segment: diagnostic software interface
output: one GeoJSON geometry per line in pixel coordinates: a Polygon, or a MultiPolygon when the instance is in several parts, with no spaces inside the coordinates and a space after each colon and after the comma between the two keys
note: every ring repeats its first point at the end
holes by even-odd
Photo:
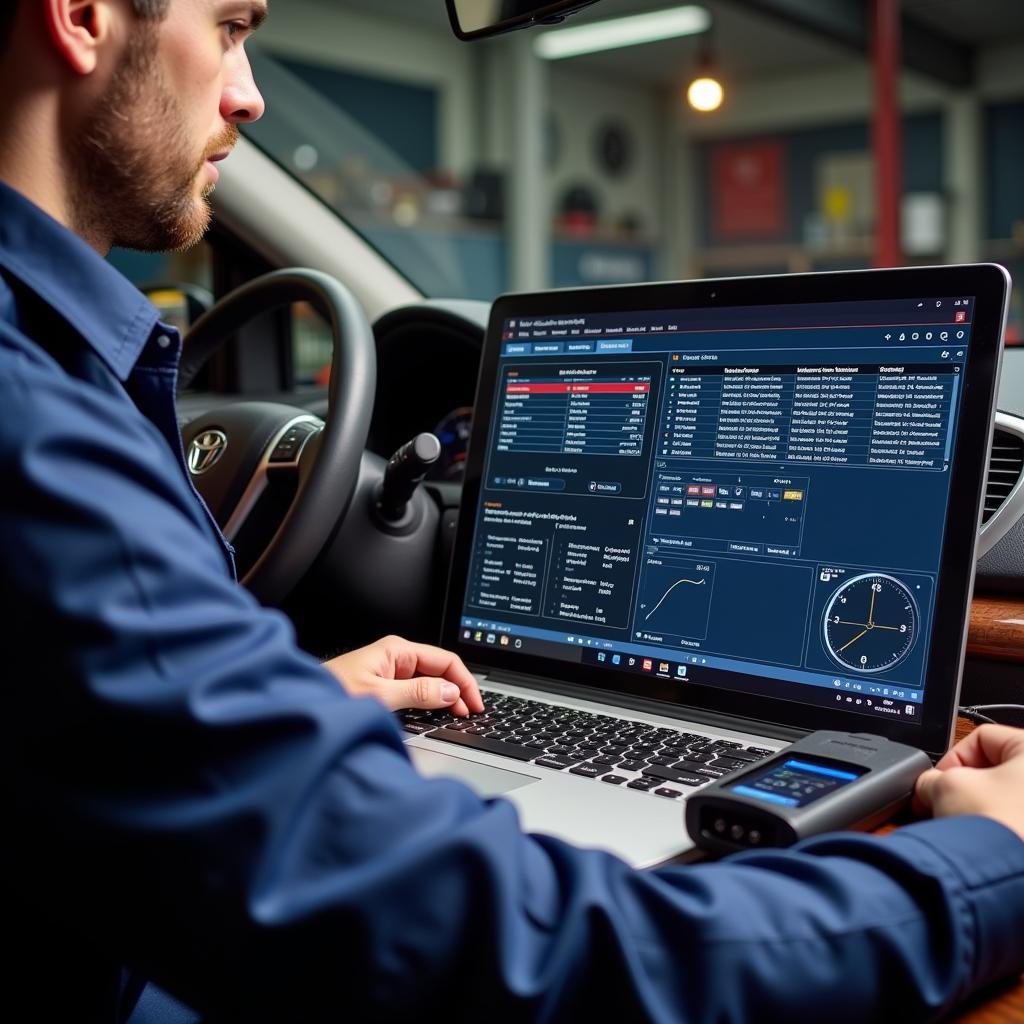
{"type": "Polygon", "coordinates": [[[677,681],[680,686],[704,685],[920,722],[963,370],[970,340],[974,298],[945,296],[880,301],[569,316],[532,316],[506,321],[461,623],[462,641],[677,681]]]}

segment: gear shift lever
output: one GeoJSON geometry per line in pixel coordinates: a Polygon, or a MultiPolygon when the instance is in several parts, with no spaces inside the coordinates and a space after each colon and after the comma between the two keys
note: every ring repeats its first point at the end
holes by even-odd
{"type": "Polygon", "coordinates": [[[387,463],[383,480],[377,495],[377,509],[382,518],[391,524],[398,524],[406,515],[410,499],[430,468],[441,455],[441,443],[433,433],[423,432],[399,448],[387,463]]]}

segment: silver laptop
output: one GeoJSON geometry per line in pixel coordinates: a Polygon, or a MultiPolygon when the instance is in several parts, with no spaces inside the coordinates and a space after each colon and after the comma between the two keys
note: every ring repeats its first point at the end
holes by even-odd
{"type": "Polygon", "coordinates": [[[941,756],[954,728],[1009,281],[1004,269],[987,265],[741,279],[503,296],[494,305],[484,348],[442,640],[479,672],[488,710],[465,723],[444,712],[404,712],[410,754],[424,773],[461,777],[481,793],[513,801],[525,828],[614,852],[636,865],[653,864],[687,850],[682,804],[690,793],[818,728],[878,733],[941,756]]]}

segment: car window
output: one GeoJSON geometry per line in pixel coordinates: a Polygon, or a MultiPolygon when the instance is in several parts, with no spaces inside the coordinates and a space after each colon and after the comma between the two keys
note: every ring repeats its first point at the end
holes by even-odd
{"type": "MultiPolygon", "coordinates": [[[[468,297],[496,285],[491,294],[501,290],[501,276],[474,281],[473,261],[465,256],[463,238],[456,239],[451,217],[458,205],[454,192],[445,189],[438,175],[429,178],[423,168],[436,159],[436,151],[422,137],[411,141],[395,133],[395,120],[388,116],[389,103],[381,103],[381,120],[375,132],[339,106],[357,76],[316,63],[278,57],[265,43],[251,54],[254,71],[268,101],[266,115],[258,122],[245,128],[246,135],[337,212],[427,295],[468,297]]],[[[407,103],[430,120],[431,105],[422,102],[421,90],[411,87],[407,103]]],[[[384,92],[389,99],[398,87],[384,82],[384,92]]],[[[403,125],[417,124],[420,118],[414,113],[403,125]]]]}
{"type": "Polygon", "coordinates": [[[292,308],[291,324],[292,344],[292,371],[294,384],[297,388],[327,389],[332,359],[333,343],[329,325],[322,315],[308,303],[297,303],[292,308]]]}
{"type": "MultiPolygon", "coordinates": [[[[329,325],[323,316],[308,303],[296,303],[274,316],[270,331],[246,328],[228,342],[199,375],[189,390],[192,395],[214,392],[270,395],[288,391],[315,398],[327,391],[332,354],[332,340],[329,325]],[[255,355],[255,347],[274,350],[268,357],[246,360],[242,354],[247,351],[255,355]],[[273,374],[250,372],[252,363],[272,366],[273,374]]],[[[270,268],[218,224],[201,243],[183,253],[153,254],[117,249],[110,252],[109,261],[139,287],[160,311],[161,319],[186,334],[191,326],[219,297],[270,268]]]]}
{"type": "Polygon", "coordinates": [[[202,306],[208,306],[212,301],[214,289],[214,266],[213,243],[208,239],[186,251],[178,253],[145,253],[115,248],[109,255],[110,262],[136,285],[145,290],[159,310],[164,321],[185,331],[202,306]]]}
{"type": "MultiPolygon", "coordinates": [[[[872,154],[873,85],[867,43],[829,30],[829,4],[802,20],[785,16],[788,4],[745,5],[714,0],[691,6],[704,12],[703,31],[663,41],[558,59],[541,53],[559,27],[522,32],[469,45],[452,37],[441,0],[291,0],[274,6],[271,19],[250,45],[256,76],[269,104],[263,120],[244,129],[249,138],[339,214],[427,297],[490,299],[505,290],[763,273],[863,268],[877,263],[876,214],[878,185],[872,154]],[[523,215],[514,205],[520,154],[525,137],[539,138],[543,177],[533,261],[522,259],[523,215]],[[725,96],[718,110],[697,111],[688,104],[688,82],[706,72],[722,82],[725,96]],[[520,86],[532,80],[540,99],[531,101],[520,86]]],[[[1024,280],[1024,6],[985,1],[969,24],[949,25],[934,0],[904,0],[900,261],[909,265],[996,260],[1024,280]]],[[[296,379],[316,382],[324,342],[314,318],[296,317],[296,379]]],[[[147,263],[132,256],[134,280],[205,280],[202,262],[147,263]]],[[[648,0],[601,0],[568,23],[580,26],[663,7],[648,0]]],[[[1007,343],[1024,343],[1024,302],[1015,283],[1007,343]]]]}

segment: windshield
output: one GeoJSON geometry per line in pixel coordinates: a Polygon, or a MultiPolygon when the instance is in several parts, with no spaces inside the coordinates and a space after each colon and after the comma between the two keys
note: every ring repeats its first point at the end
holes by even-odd
{"type": "Polygon", "coordinates": [[[254,47],[251,59],[255,75],[268,102],[265,117],[244,129],[247,136],[341,215],[425,294],[452,297],[481,297],[490,280],[474,281],[462,256],[467,236],[476,226],[458,223],[459,206],[452,182],[445,182],[440,171],[430,169],[439,161],[429,126],[434,102],[429,89],[369,82],[362,76],[254,47]],[[342,109],[341,102],[357,113],[342,109]]]}
{"type": "MultiPolygon", "coordinates": [[[[427,296],[491,299],[501,291],[727,275],[868,267],[879,263],[878,179],[872,149],[875,95],[867,29],[842,28],[826,5],[797,24],[783,3],[738,4],[717,0],[692,5],[691,32],[641,45],[565,57],[550,43],[564,28],[533,30],[466,45],[452,37],[441,0],[291,0],[277,4],[253,54],[257,77],[268,101],[268,114],[245,134],[339,213],[427,296]],[[707,95],[687,87],[697,77],[717,79],[724,88],[719,107],[706,111],[707,95]]],[[[1024,179],[1020,174],[1024,125],[1024,6],[981,0],[952,29],[942,12],[956,5],[906,0],[901,88],[898,263],[919,264],[996,260],[1018,277],[1024,270],[1024,179]]],[[[660,7],[647,0],[602,0],[567,24],[579,27],[660,7]]],[[[1020,291],[1015,288],[1008,344],[1024,340],[1020,291]]]]}

